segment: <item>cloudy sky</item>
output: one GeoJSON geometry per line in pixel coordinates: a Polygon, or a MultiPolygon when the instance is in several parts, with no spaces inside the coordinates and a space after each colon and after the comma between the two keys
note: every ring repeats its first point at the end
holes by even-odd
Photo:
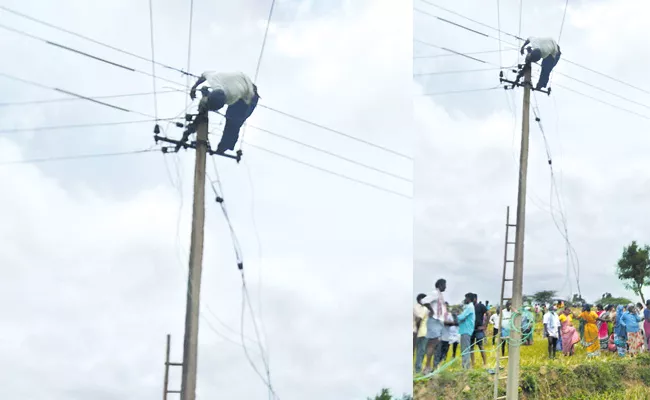
{"type": "MultiPolygon", "coordinates": [[[[249,127],[241,165],[217,158],[225,199],[242,246],[253,307],[264,327],[274,387],[280,399],[362,399],[388,386],[398,393],[411,391],[409,339],[412,281],[412,117],[411,4],[397,1],[283,1],[277,1],[258,81],[262,104],[408,155],[404,158],[259,107],[250,124],[406,178],[398,179],[304,147],[249,127]],[[259,150],[254,145],[405,195],[389,193],[259,150]]],[[[172,334],[172,361],[181,361],[193,161],[192,152],[166,156],[155,152],[116,157],[40,162],[35,159],[139,150],[152,147],[152,123],[47,130],[31,128],[147,120],[155,113],[151,94],[102,100],[135,112],[128,113],[82,100],[16,105],[11,103],[61,99],[63,94],[10,79],[7,75],[91,97],[152,92],[151,64],[1,10],[1,25],[36,36],[30,37],[3,29],[0,40],[3,57],[0,80],[0,181],[5,189],[0,197],[0,267],[0,300],[3,317],[0,350],[4,358],[0,373],[4,396],[13,399],[160,399],[166,333],[172,334]],[[135,73],[49,45],[38,37],[134,68],[135,73]]],[[[241,284],[227,226],[208,188],[199,354],[198,398],[267,399],[267,390],[247,361],[240,341],[241,284]]],[[[225,2],[195,0],[190,70],[197,74],[205,70],[242,71],[254,76],[270,5],[268,0],[225,2]]],[[[4,6],[147,58],[151,55],[148,0],[111,2],[10,0],[4,6]]],[[[153,0],[156,61],[187,69],[189,7],[187,0],[153,0]]],[[[184,112],[186,97],[172,89],[183,89],[186,80],[179,73],[159,67],[157,83],[159,117],[172,117],[184,112]]],[[[445,118],[445,104],[417,102],[429,131],[445,118]]],[[[447,139],[473,121],[447,120],[447,139]]],[[[453,204],[470,192],[450,188],[443,201],[453,204]]],[[[258,369],[262,365],[255,342],[244,340],[258,369]]],[[[246,313],[245,337],[255,339],[250,315],[246,313]]],[[[180,370],[172,369],[170,389],[179,388],[180,370]]],[[[446,211],[445,224],[468,219],[446,211]]],[[[182,131],[164,124],[165,132],[177,138],[182,131]]],[[[435,218],[444,210],[439,205],[426,218],[435,218]]],[[[475,220],[464,233],[476,237],[475,220]]],[[[421,193],[434,194],[434,186],[423,185],[421,193]]],[[[213,162],[208,162],[209,179],[215,178],[213,162]]],[[[218,133],[220,118],[214,118],[213,130],[218,133]]],[[[488,210],[497,218],[501,209],[488,210]]]]}
{"type": "MultiPolygon", "coordinates": [[[[520,45],[517,40],[503,34],[500,58],[497,2],[500,6],[500,30],[525,38],[531,35],[559,38],[566,1],[524,2],[520,20],[519,1],[430,1],[477,22],[473,22],[422,1],[414,1],[414,17],[414,39],[462,53],[487,52],[473,55],[483,63],[414,41],[415,121],[418,142],[415,167],[414,292],[430,290],[438,277],[448,278],[448,300],[458,302],[467,291],[477,292],[481,298],[497,302],[501,284],[506,206],[510,206],[513,219],[516,211],[517,171],[521,127],[522,91],[492,90],[430,96],[424,94],[492,88],[499,85],[498,67],[516,65],[518,52],[507,49],[520,45]],[[490,36],[485,37],[434,18],[439,17],[490,36]],[[431,72],[466,71],[491,68],[487,71],[422,75],[431,72]]],[[[531,103],[538,104],[542,127],[547,137],[567,220],[569,236],[580,262],[580,286],[583,296],[591,302],[605,292],[631,296],[615,278],[615,266],[624,246],[634,239],[647,244],[650,233],[647,199],[650,195],[650,164],[648,160],[650,87],[643,78],[650,65],[650,56],[645,41],[650,4],[639,0],[610,1],[570,1],[559,43],[563,54],[551,82],[552,96],[537,93],[531,103]],[[579,67],[576,63],[629,84],[637,89],[579,67]]],[[[531,110],[530,148],[525,250],[524,293],[550,289],[565,295],[577,292],[576,276],[571,269],[568,275],[564,240],[553,223],[550,203],[551,181],[542,135],[531,110]]],[[[558,213],[556,200],[551,209],[558,213]]]]}

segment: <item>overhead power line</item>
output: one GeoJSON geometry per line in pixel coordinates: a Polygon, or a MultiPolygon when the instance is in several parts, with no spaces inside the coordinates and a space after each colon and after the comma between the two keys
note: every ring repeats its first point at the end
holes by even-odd
{"type": "Polygon", "coordinates": [[[311,145],[295,139],[270,131],[266,129],[250,125],[250,127],[257,130],[282,139],[317,151],[345,161],[365,168],[400,180],[412,183],[412,179],[407,178],[382,169],[371,166],[360,162],[350,158],[345,157],[333,152],[320,148],[320,147],[311,145]]]}
{"type": "Polygon", "coordinates": [[[18,16],[48,27],[71,35],[115,51],[149,62],[153,62],[157,65],[187,75],[193,76],[198,78],[199,77],[186,71],[158,62],[156,62],[148,58],[129,52],[125,50],[105,43],[91,38],[87,36],[77,33],[56,25],[47,22],[9,8],[5,6],[0,5],[0,9],[18,16]]]}
{"type": "Polygon", "coordinates": [[[328,127],[305,119],[289,113],[261,104],[258,106],[269,110],[286,116],[291,118],[320,128],[347,138],[384,151],[401,157],[410,160],[414,159],[412,157],[400,152],[357,137],[328,127]]]}
{"type": "Polygon", "coordinates": [[[452,94],[457,94],[475,92],[486,91],[490,91],[498,89],[503,89],[502,87],[498,86],[496,87],[485,88],[471,89],[464,90],[448,91],[441,92],[427,93],[421,95],[424,96],[436,96],[452,94]]]}
{"type": "MultiPolygon", "coordinates": [[[[455,15],[475,23],[481,26],[488,28],[505,35],[514,38],[518,40],[524,41],[524,39],[519,36],[502,31],[500,29],[496,28],[484,23],[470,18],[464,15],[431,2],[424,0],[419,0],[422,2],[454,15],[455,15]]],[[[482,34],[486,37],[488,35],[482,34]]]]}
{"type": "MultiPolygon", "coordinates": [[[[0,28],[13,32],[19,35],[27,37],[44,43],[56,47],[96,60],[118,68],[148,76],[154,78],[153,74],[143,71],[118,63],[66,46],[65,45],[50,41],[41,37],[36,36],[20,30],[3,25],[0,25],[0,28]]],[[[156,78],[178,86],[183,86],[182,84],[165,78],[155,77],[156,78]]]]}
{"type": "MultiPolygon", "coordinates": [[[[93,127],[115,126],[136,124],[143,123],[154,123],[157,121],[154,119],[150,119],[148,120],[125,121],[115,122],[96,123],[76,124],[64,125],[50,126],[46,126],[26,128],[20,128],[0,129],[0,134],[7,133],[14,133],[36,131],[61,130],[66,129],[88,128],[93,127]]],[[[174,118],[166,118],[162,119],[159,119],[159,121],[168,121],[176,119],[174,118]]]]}
{"type": "Polygon", "coordinates": [[[401,197],[409,199],[412,199],[412,196],[408,195],[389,189],[361,180],[347,176],[347,175],[332,171],[325,168],[314,165],[297,159],[262,147],[249,142],[246,142],[247,146],[250,146],[263,151],[308,167],[357,183],[366,186],[388,193],[401,197]]]}
{"type": "MultiPolygon", "coordinates": [[[[462,54],[467,55],[478,55],[485,54],[498,53],[501,51],[513,51],[518,50],[513,48],[507,48],[500,50],[491,50],[471,52],[466,52],[462,54]]],[[[436,58],[456,56],[458,54],[437,54],[433,55],[414,56],[413,59],[425,59],[436,58]]],[[[420,43],[427,44],[426,43],[418,39],[413,40],[420,43]]],[[[437,47],[439,46],[434,46],[437,47]]]]}
{"type": "Polygon", "coordinates": [[[500,70],[502,68],[498,68],[493,68],[474,69],[470,70],[456,70],[440,71],[421,73],[414,73],[413,75],[414,77],[419,76],[442,75],[451,74],[460,74],[467,73],[480,72],[500,70]]]}
{"type": "Polygon", "coordinates": [[[120,152],[104,153],[82,154],[65,156],[51,157],[27,159],[21,160],[0,162],[0,166],[23,164],[30,164],[61,161],[90,159],[112,157],[155,152],[160,150],[150,148],[148,149],[120,152]]]}
{"type": "Polygon", "coordinates": [[[142,115],[146,117],[152,117],[151,115],[131,110],[111,104],[107,103],[85,96],[72,92],[63,89],[42,84],[0,72],[0,76],[5,77],[5,78],[41,88],[50,90],[65,94],[80,99],[88,101],[121,111],[131,113],[142,115]]]}
{"type": "MultiPolygon", "coordinates": [[[[83,100],[77,97],[64,97],[60,98],[39,100],[30,100],[14,102],[0,102],[0,107],[22,106],[40,104],[57,103],[61,102],[76,101],[83,100]]],[[[112,99],[145,96],[150,96],[154,94],[153,92],[141,92],[139,93],[132,93],[116,95],[88,96],[90,98],[94,100],[112,99]]],[[[167,91],[161,91],[157,92],[158,95],[163,94],[175,93],[177,94],[180,92],[173,90],[169,90],[167,91]]],[[[48,87],[44,87],[45,89],[49,89],[48,87]]],[[[31,80],[29,84],[32,84],[31,80]]]]}

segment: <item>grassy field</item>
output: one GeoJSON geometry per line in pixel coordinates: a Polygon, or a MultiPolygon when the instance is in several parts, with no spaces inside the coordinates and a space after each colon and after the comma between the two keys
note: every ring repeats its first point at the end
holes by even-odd
{"type": "MultiPolygon", "coordinates": [[[[576,354],[571,357],[564,357],[559,351],[555,360],[548,360],[547,342],[541,335],[542,328],[539,323],[535,331],[533,346],[521,346],[521,368],[520,391],[523,399],[538,399],[542,400],[561,399],[577,400],[650,399],[650,355],[644,355],[633,359],[628,357],[622,359],[614,353],[606,352],[597,358],[587,359],[585,351],[580,345],[576,345],[576,354]]],[[[438,375],[427,381],[414,383],[414,400],[450,399],[485,400],[493,398],[493,376],[487,370],[494,367],[496,350],[490,335],[485,349],[487,356],[487,366],[483,366],[483,362],[480,354],[475,354],[476,364],[471,371],[463,371],[460,364],[460,348],[456,358],[452,360],[450,354],[446,365],[438,375]]],[[[505,381],[499,391],[504,394],[505,381]]]]}

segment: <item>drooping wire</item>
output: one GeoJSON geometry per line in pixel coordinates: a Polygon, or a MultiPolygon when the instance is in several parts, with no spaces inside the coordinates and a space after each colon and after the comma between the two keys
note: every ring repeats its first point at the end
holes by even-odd
{"type": "Polygon", "coordinates": [[[156,73],[155,56],[154,33],[153,10],[153,0],[149,0],[149,6],[150,28],[151,56],[152,76],[153,91],[154,103],[154,114],[157,124],[158,120],[158,113],[157,96],[156,73]]]}
{"type": "Polygon", "coordinates": [[[249,297],[244,274],[243,265],[243,260],[241,246],[228,213],[223,195],[223,188],[216,163],[213,163],[215,171],[216,177],[210,180],[211,187],[214,193],[217,202],[220,206],[229,229],[234,250],[237,261],[237,266],[241,273],[242,285],[242,310],[240,331],[240,335],[246,357],[254,370],[268,388],[270,397],[275,394],[271,384],[270,371],[264,348],[262,345],[256,322],[255,317],[249,297]],[[256,337],[266,374],[266,380],[261,374],[251,359],[246,345],[244,339],[244,307],[246,302],[248,303],[255,330],[256,337]]]}
{"type": "Polygon", "coordinates": [[[500,0],[497,0],[497,16],[498,28],[499,48],[499,53],[500,69],[503,69],[502,52],[501,32],[500,15],[500,0]]]}
{"type": "MultiPolygon", "coordinates": [[[[275,0],[271,0],[271,5],[268,16],[264,35],[260,51],[253,80],[254,84],[258,84],[257,81],[263,57],[268,35],[269,30],[275,5],[275,0]]],[[[244,140],[247,128],[247,123],[243,127],[241,139],[239,143],[239,150],[241,150],[244,143],[244,140]]]]}
{"type": "MultiPolygon", "coordinates": [[[[190,0],[190,7],[188,40],[187,63],[186,71],[190,71],[191,56],[192,34],[193,22],[193,18],[194,0],[190,0]]],[[[190,77],[188,74],[186,77],[186,91],[189,92],[190,88],[190,77]]],[[[188,104],[189,100],[187,96],[185,104],[186,108],[188,108],[188,104]]]]}
{"type": "Polygon", "coordinates": [[[569,0],[566,0],[565,5],[563,16],[562,20],[558,37],[558,42],[557,40],[558,45],[559,45],[562,34],[566,16],[567,12],[568,4],[569,0]]]}
{"type": "Polygon", "coordinates": [[[555,176],[550,149],[540,116],[536,96],[534,95],[535,105],[534,103],[533,111],[545,145],[545,149],[549,166],[551,179],[550,206],[551,204],[551,215],[555,226],[565,240],[567,263],[574,262],[573,268],[576,280],[578,293],[581,297],[580,278],[580,265],[577,253],[569,238],[567,220],[562,201],[560,195],[555,176]],[[560,227],[553,211],[553,194],[557,202],[563,228],[560,227]]]}
{"type": "MultiPolygon", "coordinates": [[[[521,37],[522,24],[523,6],[523,0],[520,0],[519,9],[519,24],[518,37],[521,37]]],[[[518,53],[518,64],[521,57],[521,53],[518,53]]],[[[500,31],[500,26],[499,28],[499,33],[500,31]]]]}

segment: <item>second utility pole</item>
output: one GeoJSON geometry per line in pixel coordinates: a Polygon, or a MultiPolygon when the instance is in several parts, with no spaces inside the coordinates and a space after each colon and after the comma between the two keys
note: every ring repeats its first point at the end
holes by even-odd
{"type": "Polygon", "coordinates": [[[200,291],[204,240],[206,159],[208,147],[208,117],[206,112],[198,114],[194,122],[197,128],[196,151],[194,178],[193,211],[189,263],[187,301],[186,310],[181,389],[181,400],[195,400],[196,396],[199,319],[200,291]]]}
{"type": "Polygon", "coordinates": [[[516,223],[514,266],[512,293],[512,307],[515,313],[513,318],[514,328],[510,331],[509,351],[508,374],[506,392],[507,400],[518,400],[520,363],[521,331],[521,314],[522,306],[524,245],[525,229],[525,216],[527,173],[529,142],[529,116],[531,84],[531,64],[526,63],[524,67],[524,87],[521,144],[520,155],[516,223]]]}

